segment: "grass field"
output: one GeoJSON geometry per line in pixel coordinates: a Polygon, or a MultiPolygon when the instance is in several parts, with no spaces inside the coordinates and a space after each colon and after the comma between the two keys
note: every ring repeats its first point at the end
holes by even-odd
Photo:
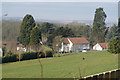
{"type": "MultiPolygon", "coordinates": [[[[86,76],[94,74],[111,70],[119,68],[118,67],[118,55],[108,53],[107,51],[91,51],[93,52],[79,53],[71,53],[63,55],[60,57],[47,58],[43,58],[42,57],[41,62],[43,65],[43,77],[46,78],[72,78],[74,77],[79,78],[79,74],[80,72],[82,76],[86,76]],[[83,57],[85,57],[85,60],[83,60],[83,57]]],[[[2,65],[2,73],[3,73],[2,77],[5,78],[40,78],[41,76],[41,70],[40,65],[38,59],[33,59],[35,60],[28,60],[19,62],[7,63],[2,65]]]]}

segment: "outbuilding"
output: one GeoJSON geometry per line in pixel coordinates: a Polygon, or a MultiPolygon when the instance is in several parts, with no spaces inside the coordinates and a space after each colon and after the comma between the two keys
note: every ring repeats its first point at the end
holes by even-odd
{"type": "Polygon", "coordinates": [[[93,50],[99,50],[100,51],[109,49],[108,48],[108,43],[97,43],[97,44],[93,46],[93,50]]]}

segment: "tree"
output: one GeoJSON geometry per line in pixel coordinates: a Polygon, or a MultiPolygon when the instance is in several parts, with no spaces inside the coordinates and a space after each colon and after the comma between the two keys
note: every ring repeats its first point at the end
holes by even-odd
{"type": "Polygon", "coordinates": [[[42,33],[45,34],[50,34],[54,31],[54,27],[56,27],[51,23],[46,22],[42,23],[42,24],[40,28],[42,33]]]}
{"type": "Polygon", "coordinates": [[[61,47],[63,39],[62,36],[57,36],[53,39],[53,43],[52,46],[55,52],[59,52],[59,50],[61,47]]]}
{"type": "Polygon", "coordinates": [[[41,34],[40,30],[38,26],[35,26],[32,30],[30,36],[30,45],[34,47],[36,50],[37,51],[40,44],[41,38],[41,34]]]}
{"type": "Polygon", "coordinates": [[[120,40],[118,39],[112,39],[114,40],[110,41],[108,49],[108,51],[115,54],[120,53],[120,40]]]}
{"type": "Polygon", "coordinates": [[[119,39],[120,41],[120,17],[118,20],[118,25],[117,32],[117,36],[119,39]]]}
{"type": "Polygon", "coordinates": [[[53,33],[55,29],[55,25],[51,23],[45,22],[41,24],[40,28],[42,35],[42,40],[43,44],[47,44],[47,45],[51,46],[51,44],[53,37],[53,33]]]}
{"type": "Polygon", "coordinates": [[[95,12],[94,21],[93,22],[93,26],[91,34],[92,36],[92,40],[95,42],[104,42],[105,40],[105,33],[106,27],[105,20],[107,16],[106,15],[104,11],[103,12],[103,8],[97,8],[95,12]]]}
{"type": "Polygon", "coordinates": [[[106,37],[106,41],[109,42],[110,41],[118,35],[117,30],[118,26],[117,26],[114,24],[110,29],[107,34],[106,37]]]}
{"type": "Polygon", "coordinates": [[[118,26],[116,26],[116,33],[114,39],[111,41],[110,41],[108,49],[109,52],[117,54],[118,53],[120,53],[120,17],[118,20],[118,26]]]}
{"type": "Polygon", "coordinates": [[[33,17],[32,16],[32,15],[27,14],[24,18],[21,25],[20,34],[20,42],[26,46],[30,43],[30,33],[33,27],[35,27],[36,23],[35,25],[35,21],[33,17]]]}
{"type": "Polygon", "coordinates": [[[57,36],[62,35],[62,37],[73,37],[74,35],[74,34],[71,29],[66,26],[67,27],[60,27],[55,30],[54,35],[57,36]]]}

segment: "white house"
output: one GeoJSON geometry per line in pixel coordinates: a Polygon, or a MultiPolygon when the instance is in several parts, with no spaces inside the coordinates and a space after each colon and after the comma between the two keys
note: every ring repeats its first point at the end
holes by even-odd
{"type": "Polygon", "coordinates": [[[2,48],[0,48],[0,57],[2,57],[2,48]]]}
{"type": "Polygon", "coordinates": [[[93,50],[98,50],[102,51],[103,50],[107,50],[108,48],[108,43],[97,43],[97,44],[93,46],[93,50]]]}
{"type": "Polygon", "coordinates": [[[21,44],[20,43],[17,47],[17,51],[21,51],[26,52],[26,48],[21,44]]]}
{"type": "Polygon", "coordinates": [[[85,39],[87,38],[74,37],[75,38],[70,37],[68,38],[64,38],[63,43],[62,41],[62,46],[60,51],[63,52],[79,52],[85,49],[89,49],[89,42],[85,39]]]}

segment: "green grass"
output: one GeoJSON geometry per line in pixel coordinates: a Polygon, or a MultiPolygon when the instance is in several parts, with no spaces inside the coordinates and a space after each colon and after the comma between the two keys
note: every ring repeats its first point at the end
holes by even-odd
{"type": "MultiPolygon", "coordinates": [[[[41,62],[43,65],[43,77],[46,78],[72,78],[74,77],[79,78],[79,67],[81,72],[82,76],[86,76],[94,74],[111,70],[119,68],[118,67],[118,55],[108,53],[107,51],[91,51],[93,52],[79,53],[73,53],[61,55],[61,57],[46,58],[42,58],[41,61],[41,62]],[[83,58],[84,57],[87,59],[83,60],[83,58]]],[[[40,65],[38,59],[33,59],[35,60],[30,60],[18,62],[8,63],[2,65],[2,73],[3,73],[2,77],[5,78],[40,78],[41,74],[41,70],[40,65]]]]}

